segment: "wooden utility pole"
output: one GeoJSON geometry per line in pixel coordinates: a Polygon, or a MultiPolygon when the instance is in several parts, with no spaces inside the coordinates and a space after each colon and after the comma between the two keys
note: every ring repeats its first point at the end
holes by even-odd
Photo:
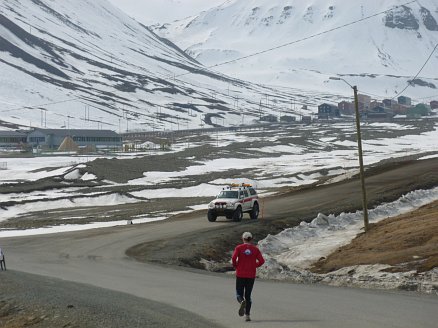
{"type": "Polygon", "coordinates": [[[358,91],[357,86],[353,86],[345,80],[341,78],[337,77],[329,77],[330,80],[341,80],[352,88],[354,92],[354,101],[356,124],[357,135],[358,151],[359,162],[360,172],[360,176],[362,196],[362,200],[364,220],[364,229],[366,233],[369,229],[369,224],[367,204],[367,199],[365,183],[364,168],[363,160],[362,143],[361,136],[360,119],[359,106],[358,95],[358,91]]]}
{"type": "Polygon", "coordinates": [[[364,221],[364,228],[366,233],[369,229],[369,223],[367,205],[367,199],[365,183],[364,170],[363,158],[362,145],[361,136],[360,119],[358,99],[358,93],[357,86],[353,86],[354,93],[355,109],[356,123],[357,135],[358,151],[359,155],[360,177],[362,193],[362,198],[364,221]]]}

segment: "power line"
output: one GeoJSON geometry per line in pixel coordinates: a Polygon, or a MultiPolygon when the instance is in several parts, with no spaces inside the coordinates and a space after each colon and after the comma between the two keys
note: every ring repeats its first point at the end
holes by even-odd
{"type": "MultiPolygon", "coordinates": [[[[208,69],[210,69],[243,60],[276,50],[287,46],[305,41],[346,27],[347,27],[378,16],[384,14],[402,6],[405,6],[415,2],[419,4],[418,0],[414,0],[402,4],[391,7],[391,8],[351,22],[309,36],[304,38],[293,41],[274,47],[257,52],[244,56],[231,60],[205,67],[208,69]]],[[[418,72],[413,79],[417,78],[432,56],[434,52],[438,46],[438,43],[426,61],[418,72]]],[[[361,93],[380,98],[385,98],[385,96],[378,95],[361,91],[361,93]]],[[[401,95],[411,84],[410,83],[399,93],[390,99],[392,99],[401,95]]],[[[192,74],[192,72],[188,72],[178,75],[174,75],[173,78],[179,77],[187,75],[192,74]]],[[[266,87],[270,85],[264,84],[259,84],[266,87]]]]}
{"type": "MultiPolygon", "coordinates": [[[[400,5],[392,6],[391,8],[351,22],[314,34],[300,39],[289,42],[267,49],[244,56],[231,60],[203,68],[198,68],[201,70],[209,69],[221,66],[243,60],[263,54],[282,48],[305,41],[344,28],[370,19],[386,13],[391,11],[402,6],[408,5],[415,2],[419,3],[417,0],[413,0],[400,5]]],[[[76,98],[68,100],[53,102],[39,105],[31,106],[25,106],[17,108],[1,111],[5,112],[23,109],[27,109],[36,108],[43,106],[51,105],[60,103],[69,102],[80,98],[76,98]]],[[[438,43],[420,70],[413,79],[417,78],[420,73],[432,56],[438,45],[438,43]]],[[[174,78],[194,73],[192,72],[188,72],[178,75],[174,75],[173,78],[174,78]]],[[[406,90],[410,85],[408,84],[404,90],[400,94],[406,90]]],[[[263,84],[258,84],[265,87],[269,85],[263,84]]],[[[374,95],[367,93],[370,95],[377,96],[379,95],[374,95]]],[[[282,88],[290,89],[286,87],[282,87],[282,88]]],[[[104,109],[96,107],[101,110],[104,109]]],[[[96,105],[91,105],[94,107],[96,105]]],[[[363,92],[361,93],[368,94],[363,92]]]]}
{"type": "MultiPolygon", "coordinates": [[[[384,14],[402,6],[405,6],[418,1],[414,0],[395,6],[391,7],[391,8],[354,21],[352,22],[341,25],[318,33],[296,40],[274,47],[257,52],[244,56],[231,60],[216,64],[211,66],[207,66],[206,68],[209,69],[225,65],[246,59],[257,56],[263,54],[285,47],[311,39],[334,31],[347,27],[378,16],[384,14]]],[[[174,76],[173,78],[187,75],[192,74],[192,72],[189,72],[174,76]]]]}
{"type": "Polygon", "coordinates": [[[414,77],[409,81],[408,82],[406,86],[401,92],[397,94],[393,97],[390,99],[394,99],[394,98],[399,96],[407,89],[412,85],[412,81],[416,79],[423,69],[427,64],[435,51],[438,47],[438,43],[437,43],[432,51],[429,56],[421,67],[420,69],[414,77]]]}
{"type": "Polygon", "coordinates": [[[38,105],[26,106],[10,109],[4,110],[0,112],[9,112],[24,109],[29,109],[38,108],[44,106],[45,106],[62,103],[74,101],[81,98],[76,97],[75,98],[66,100],[59,101],[42,104],[38,105]]]}
{"type": "Polygon", "coordinates": [[[326,34],[342,28],[350,26],[355,24],[375,17],[385,13],[401,6],[415,2],[417,1],[411,1],[402,5],[395,6],[390,9],[374,14],[346,24],[327,30],[311,35],[307,37],[290,42],[274,47],[258,52],[225,62],[214,65],[208,68],[212,68],[224,65],[238,61],[256,56],[262,54],[275,50],[294,44],[308,40],[312,38],[326,34]]]}

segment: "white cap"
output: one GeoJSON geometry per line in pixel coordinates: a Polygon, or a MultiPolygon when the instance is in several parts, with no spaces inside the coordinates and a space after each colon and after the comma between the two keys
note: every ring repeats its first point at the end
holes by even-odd
{"type": "Polygon", "coordinates": [[[249,232],[245,232],[242,234],[242,238],[245,240],[251,240],[253,238],[251,233],[249,232]]]}

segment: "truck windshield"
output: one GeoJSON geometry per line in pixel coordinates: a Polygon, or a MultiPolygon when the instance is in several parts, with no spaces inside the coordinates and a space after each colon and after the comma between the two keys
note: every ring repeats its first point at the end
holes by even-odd
{"type": "Polygon", "coordinates": [[[225,191],[221,191],[219,195],[218,194],[218,198],[238,198],[238,191],[234,191],[226,190],[225,191]]]}

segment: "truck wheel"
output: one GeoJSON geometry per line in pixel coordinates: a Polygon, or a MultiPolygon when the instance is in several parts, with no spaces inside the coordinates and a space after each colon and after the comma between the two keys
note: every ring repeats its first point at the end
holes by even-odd
{"type": "Polygon", "coordinates": [[[243,216],[243,214],[241,206],[238,206],[236,210],[234,211],[233,216],[233,220],[237,222],[241,221],[243,216]]]}
{"type": "Polygon", "coordinates": [[[259,212],[259,206],[257,202],[255,204],[254,202],[253,208],[250,213],[250,217],[252,220],[256,220],[258,218],[259,212]]]}
{"type": "Polygon", "coordinates": [[[213,222],[215,222],[217,218],[217,216],[213,211],[209,210],[208,213],[207,218],[208,216],[208,221],[213,222]]]}

